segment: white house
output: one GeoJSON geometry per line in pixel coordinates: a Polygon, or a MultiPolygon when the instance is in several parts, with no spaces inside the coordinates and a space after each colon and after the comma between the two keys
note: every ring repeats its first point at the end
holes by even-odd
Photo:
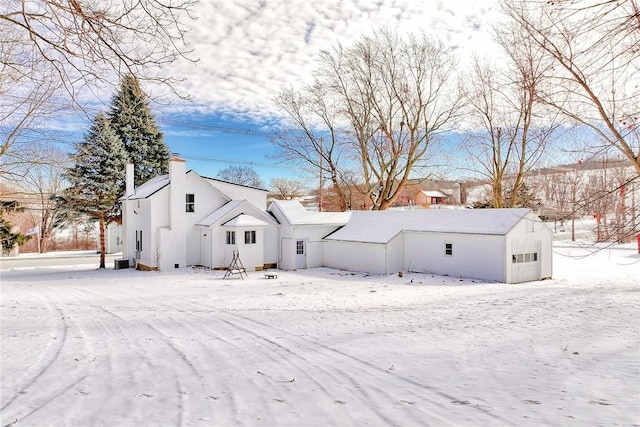
{"type": "Polygon", "coordinates": [[[425,209],[405,211],[354,211],[346,225],[325,237],[324,266],[380,274],[387,274],[399,271],[426,272],[442,275],[455,276],[510,283],[538,280],[552,276],[552,232],[547,225],[527,209],[476,209],[436,210],[425,209]]]}
{"type": "Polygon", "coordinates": [[[266,210],[266,190],[239,185],[200,176],[192,171],[186,171],[185,161],[175,156],[169,161],[169,174],[156,177],[134,189],[133,164],[127,165],[126,194],[121,200],[123,215],[123,257],[140,268],[165,270],[193,265],[201,265],[213,268],[224,268],[231,263],[234,251],[238,251],[242,262],[248,271],[261,269],[265,266],[276,265],[278,256],[276,241],[278,223],[266,210]]]}
{"type": "Polygon", "coordinates": [[[127,194],[121,199],[123,206],[123,257],[139,268],[167,270],[192,265],[220,268],[228,267],[237,251],[245,268],[249,271],[273,267],[290,270],[323,266],[352,271],[387,274],[403,271],[423,272],[511,283],[543,279],[552,276],[552,231],[527,209],[432,209],[340,212],[309,212],[298,201],[273,201],[267,210],[266,191],[204,177],[186,169],[184,160],[175,157],[170,161],[169,174],[156,177],[134,189],[133,182],[133,165],[127,165],[127,194]]]}

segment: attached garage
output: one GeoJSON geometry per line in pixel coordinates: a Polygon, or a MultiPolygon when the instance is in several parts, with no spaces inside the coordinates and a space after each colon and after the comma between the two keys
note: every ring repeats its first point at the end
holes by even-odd
{"type": "Polygon", "coordinates": [[[388,274],[403,270],[510,283],[538,280],[552,276],[552,233],[545,223],[527,209],[429,210],[403,211],[354,211],[346,225],[325,237],[326,242],[324,265],[328,267],[379,274],[388,274]]]}

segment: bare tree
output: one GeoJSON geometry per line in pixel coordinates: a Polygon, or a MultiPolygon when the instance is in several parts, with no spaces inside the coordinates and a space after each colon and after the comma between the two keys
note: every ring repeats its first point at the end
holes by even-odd
{"type": "Polygon", "coordinates": [[[415,169],[426,166],[429,159],[429,149],[440,133],[450,129],[463,103],[463,97],[455,82],[455,61],[442,42],[423,35],[410,35],[406,40],[391,32],[383,31],[361,39],[350,49],[339,48],[323,52],[321,72],[326,75],[331,86],[339,98],[363,176],[363,182],[366,194],[372,200],[372,209],[385,209],[393,203],[415,169]]]}
{"type": "Polygon", "coordinates": [[[423,35],[403,39],[387,30],[360,39],[351,47],[345,48],[341,46],[322,52],[319,66],[315,74],[315,84],[303,91],[300,97],[291,96],[296,92],[286,91],[276,100],[293,119],[299,133],[297,142],[306,141],[296,145],[292,140],[276,136],[273,140],[279,148],[289,153],[290,158],[302,158],[310,164],[328,172],[335,191],[342,192],[343,208],[349,208],[346,181],[356,171],[361,177],[361,189],[369,199],[371,209],[385,209],[397,199],[413,170],[428,165],[429,149],[439,134],[449,129],[460,110],[463,99],[454,79],[455,62],[443,43],[423,35]]]}
{"type": "Polygon", "coordinates": [[[259,188],[263,188],[264,184],[257,173],[253,168],[246,166],[230,166],[218,172],[217,177],[221,180],[237,184],[259,188]]]}
{"type": "Polygon", "coordinates": [[[524,35],[542,51],[551,67],[545,77],[549,83],[548,89],[539,95],[548,103],[574,122],[593,129],[605,143],[622,153],[634,166],[636,173],[640,175],[640,93],[638,89],[640,70],[640,8],[637,0],[605,0],[597,2],[589,0],[530,1],[526,0],[503,0],[503,7],[508,16],[520,27],[524,35]]]}
{"type": "Polygon", "coordinates": [[[329,180],[338,200],[339,210],[343,211],[352,208],[350,194],[349,178],[352,174],[342,165],[349,162],[345,154],[346,146],[344,139],[346,131],[338,125],[340,119],[339,108],[330,90],[323,82],[318,81],[298,92],[293,89],[284,90],[276,97],[275,102],[287,115],[287,123],[284,128],[275,132],[270,138],[271,142],[275,145],[276,151],[272,158],[296,163],[313,174],[319,174],[319,187],[323,186],[325,179],[329,180]]]}
{"type": "Polygon", "coordinates": [[[541,89],[545,67],[537,47],[521,37],[512,27],[507,27],[498,32],[498,40],[506,53],[508,59],[502,67],[492,66],[475,59],[469,84],[468,97],[472,121],[479,124],[481,131],[469,135],[469,151],[474,159],[474,164],[481,166],[480,173],[490,180],[492,187],[491,207],[497,208],[521,206],[520,196],[523,192],[526,176],[538,163],[556,127],[555,118],[545,110],[544,105],[539,102],[538,94],[541,89]]]}
{"type": "Polygon", "coordinates": [[[57,208],[56,197],[63,188],[62,174],[69,165],[69,154],[54,146],[40,143],[33,146],[48,161],[30,164],[24,164],[18,174],[21,178],[13,180],[13,186],[19,190],[20,194],[15,196],[26,209],[31,223],[30,227],[37,227],[38,233],[38,252],[43,253],[47,251],[47,247],[61,214],[57,208]]]}
{"type": "Polygon", "coordinates": [[[302,182],[294,180],[282,178],[273,178],[270,182],[270,190],[274,197],[281,200],[292,200],[296,198],[301,197],[304,193],[305,188],[302,182]]]}
{"type": "Polygon", "coordinates": [[[51,101],[70,105],[66,100],[54,96],[66,94],[76,106],[81,105],[77,95],[84,89],[98,91],[103,84],[111,85],[126,74],[132,74],[142,80],[151,80],[173,87],[174,77],[161,75],[163,67],[180,57],[187,57],[190,52],[185,43],[186,28],[182,24],[182,19],[191,18],[190,10],[197,0],[108,0],[96,2],[87,0],[44,0],[27,2],[20,0],[5,0],[0,11],[0,160],[8,161],[3,157],[13,154],[12,163],[21,162],[19,147],[11,148],[16,144],[37,136],[33,127],[52,107],[51,101]]]}

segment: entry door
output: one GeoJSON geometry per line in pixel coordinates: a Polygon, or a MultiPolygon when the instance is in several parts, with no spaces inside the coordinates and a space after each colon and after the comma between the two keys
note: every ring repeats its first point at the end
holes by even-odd
{"type": "Polygon", "coordinates": [[[201,228],[200,247],[200,265],[207,267],[212,267],[212,237],[211,235],[213,230],[210,228],[201,228]]]}
{"type": "Polygon", "coordinates": [[[305,240],[297,240],[296,242],[295,269],[302,269],[306,268],[306,244],[305,240]]]}

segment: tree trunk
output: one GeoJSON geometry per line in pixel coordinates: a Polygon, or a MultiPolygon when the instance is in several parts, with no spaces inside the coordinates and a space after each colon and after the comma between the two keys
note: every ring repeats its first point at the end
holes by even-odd
{"type": "Polygon", "coordinates": [[[106,268],[105,261],[106,256],[105,235],[105,226],[104,215],[101,215],[99,222],[99,234],[100,256],[100,264],[99,268],[101,269],[106,268]]]}

